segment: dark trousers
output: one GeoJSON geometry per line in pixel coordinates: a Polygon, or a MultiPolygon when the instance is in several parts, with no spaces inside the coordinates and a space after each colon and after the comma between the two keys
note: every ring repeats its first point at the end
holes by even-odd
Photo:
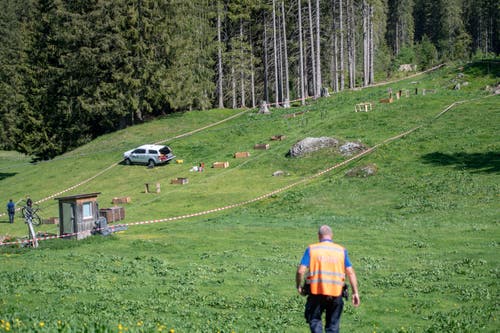
{"type": "Polygon", "coordinates": [[[11,223],[15,222],[14,221],[15,212],[9,212],[9,222],[11,223]]]}
{"type": "Polygon", "coordinates": [[[323,333],[322,322],[322,313],[325,312],[325,332],[330,333],[339,333],[340,319],[343,309],[343,300],[341,296],[336,297],[320,295],[309,295],[305,307],[305,317],[310,327],[311,333],[323,333]]]}

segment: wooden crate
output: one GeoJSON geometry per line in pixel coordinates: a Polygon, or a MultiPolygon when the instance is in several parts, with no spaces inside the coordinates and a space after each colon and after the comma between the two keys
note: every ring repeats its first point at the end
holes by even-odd
{"type": "Polygon", "coordinates": [[[254,147],[254,149],[259,150],[268,150],[270,146],[269,144],[255,144],[254,147]]]}
{"type": "Polygon", "coordinates": [[[171,179],[171,184],[179,184],[181,185],[188,184],[188,178],[174,178],[176,179],[171,179]]]}
{"type": "Polygon", "coordinates": [[[250,153],[248,152],[237,152],[235,153],[234,154],[234,158],[245,158],[250,156],[250,153]]]}
{"type": "Polygon", "coordinates": [[[257,143],[254,147],[253,145],[253,149],[260,149],[265,150],[269,149],[269,143],[257,143]]]}
{"type": "Polygon", "coordinates": [[[380,101],[378,102],[383,103],[393,103],[393,99],[391,96],[390,98],[380,99],[380,101]]]}
{"type": "Polygon", "coordinates": [[[302,111],[290,114],[285,114],[283,117],[287,119],[291,118],[295,118],[296,116],[304,114],[309,111],[305,110],[307,111],[302,111]]]}
{"type": "Polygon", "coordinates": [[[44,224],[54,224],[58,225],[59,223],[59,217],[50,217],[46,219],[43,219],[42,222],[44,224]]]}
{"type": "Polygon", "coordinates": [[[131,198],[129,197],[114,197],[112,200],[112,202],[114,205],[126,203],[130,203],[131,202],[131,198]]]}
{"type": "Polygon", "coordinates": [[[281,141],[285,139],[287,137],[284,135],[273,135],[271,138],[271,140],[276,141],[281,141]]]}
{"type": "Polygon", "coordinates": [[[215,162],[212,164],[212,168],[228,168],[229,166],[229,162],[225,161],[227,162],[215,162]]]}
{"type": "Polygon", "coordinates": [[[123,207],[117,206],[116,207],[104,208],[99,209],[99,216],[105,217],[108,223],[111,222],[122,220],[125,218],[125,211],[123,207]]]}
{"type": "Polygon", "coordinates": [[[368,102],[363,102],[365,103],[360,103],[355,105],[355,112],[368,112],[372,110],[372,103],[368,102]]]}

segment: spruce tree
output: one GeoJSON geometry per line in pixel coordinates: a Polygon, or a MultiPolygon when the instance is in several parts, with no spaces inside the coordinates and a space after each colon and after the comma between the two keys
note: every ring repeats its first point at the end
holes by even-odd
{"type": "Polygon", "coordinates": [[[25,90],[24,79],[27,71],[26,64],[26,43],[29,36],[24,33],[30,29],[23,22],[27,21],[26,17],[31,9],[27,1],[23,0],[21,1],[0,1],[0,102],[0,137],[0,149],[16,149],[15,140],[19,119],[18,115],[23,108],[27,106],[24,94],[25,90]]]}

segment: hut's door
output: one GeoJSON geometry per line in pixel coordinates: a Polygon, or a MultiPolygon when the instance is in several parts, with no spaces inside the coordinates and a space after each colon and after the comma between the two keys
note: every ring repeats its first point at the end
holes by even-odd
{"type": "Polygon", "coordinates": [[[62,202],[62,209],[63,217],[62,215],[63,226],[63,230],[66,234],[75,232],[74,222],[75,220],[74,208],[74,204],[72,203],[68,203],[64,202],[63,204],[62,202]]]}

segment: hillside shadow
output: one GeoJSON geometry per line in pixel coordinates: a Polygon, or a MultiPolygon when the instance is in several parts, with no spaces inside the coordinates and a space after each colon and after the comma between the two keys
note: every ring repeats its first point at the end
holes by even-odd
{"type": "Polygon", "coordinates": [[[451,165],[458,169],[462,169],[475,170],[475,172],[488,173],[500,173],[500,152],[472,153],[471,154],[462,152],[450,154],[447,154],[439,152],[435,152],[421,156],[424,163],[447,166],[451,165]]]}
{"type": "Polygon", "coordinates": [[[469,75],[482,76],[491,75],[496,77],[500,76],[500,61],[492,59],[487,59],[478,61],[468,64],[464,66],[464,72],[469,75]]]}
{"type": "Polygon", "coordinates": [[[0,171],[0,181],[9,177],[12,177],[16,175],[18,173],[1,173],[0,171]]]}

